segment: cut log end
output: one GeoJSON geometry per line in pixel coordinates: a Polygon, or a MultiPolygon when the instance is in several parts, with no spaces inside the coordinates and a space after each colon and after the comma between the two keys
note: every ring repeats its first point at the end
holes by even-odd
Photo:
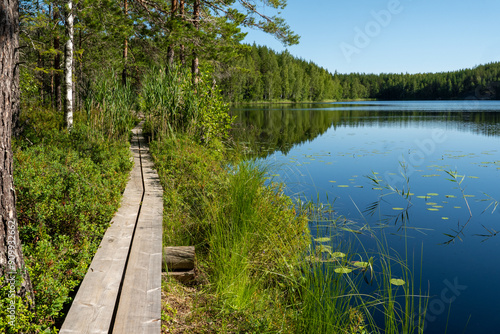
{"type": "Polygon", "coordinates": [[[180,271],[178,270],[186,271],[193,270],[195,266],[195,246],[181,246],[179,247],[164,247],[163,254],[163,270],[168,272],[173,271],[180,271]]]}

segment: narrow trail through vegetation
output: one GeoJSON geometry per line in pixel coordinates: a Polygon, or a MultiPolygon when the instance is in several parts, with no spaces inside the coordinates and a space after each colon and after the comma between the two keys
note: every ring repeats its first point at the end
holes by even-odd
{"type": "Polygon", "coordinates": [[[131,144],[134,166],[122,199],[121,204],[102,240],[99,248],[80,287],[61,329],[60,333],[71,333],[76,332],[85,333],[102,332],[125,333],[160,333],[161,305],[161,275],[163,192],[157,173],[152,169],[153,164],[142,134],[142,121],[133,131],[134,135],[131,144]]]}

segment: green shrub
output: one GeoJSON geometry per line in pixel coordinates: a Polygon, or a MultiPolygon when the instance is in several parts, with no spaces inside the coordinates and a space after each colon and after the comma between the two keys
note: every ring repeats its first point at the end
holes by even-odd
{"type": "MultiPolygon", "coordinates": [[[[70,302],[73,291],[82,280],[114,213],[119,205],[122,191],[125,187],[129,171],[132,166],[128,142],[103,139],[107,136],[92,136],[87,125],[77,122],[71,134],[61,129],[64,125],[59,113],[40,109],[30,114],[30,120],[22,136],[14,142],[14,177],[17,196],[17,206],[19,229],[25,261],[32,281],[35,298],[35,308],[32,313],[22,307],[19,300],[17,325],[30,332],[45,331],[51,332],[65,316],[62,312],[65,306],[70,302]]],[[[14,331],[5,324],[0,322],[0,332],[14,331]]],[[[8,302],[5,294],[0,297],[0,303],[8,302]]]]}

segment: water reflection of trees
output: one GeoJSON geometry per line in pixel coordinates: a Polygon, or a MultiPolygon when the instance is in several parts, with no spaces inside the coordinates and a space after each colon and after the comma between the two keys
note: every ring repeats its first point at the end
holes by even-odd
{"type": "Polygon", "coordinates": [[[277,150],[287,153],[294,145],[310,141],[323,134],[331,127],[372,127],[387,128],[396,127],[400,128],[411,127],[417,127],[427,128],[431,125],[443,127],[450,130],[455,130],[489,136],[500,136],[500,112],[460,110],[438,112],[434,111],[411,111],[350,110],[345,108],[329,108],[329,105],[321,104],[299,104],[301,105],[256,106],[245,108],[232,109],[232,114],[237,116],[232,133],[235,140],[245,143],[258,157],[265,157],[277,150]]]}

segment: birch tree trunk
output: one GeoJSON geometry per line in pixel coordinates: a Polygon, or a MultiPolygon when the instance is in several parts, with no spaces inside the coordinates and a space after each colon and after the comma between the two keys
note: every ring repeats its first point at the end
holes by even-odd
{"type": "Polygon", "coordinates": [[[65,116],[67,129],[71,131],[73,127],[73,50],[74,30],[73,25],[72,0],[69,0],[67,4],[66,15],[66,25],[67,35],[68,39],[66,45],[65,67],[66,79],[66,105],[65,116]]]}
{"type": "Polygon", "coordinates": [[[5,277],[5,283],[9,288],[10,301],[7,320],[12,326],[15,322],[16,312],[14,301],[15,296],[19,296],[32,305],[34,299],[30,279],[24,263],[21,247],[17,222],[16,201],[13,178],[13,156],[11,144],[12,126],[12,119],[19,109],[19,4],[18,0],[0,0],[0,117],[1,121],[0,130],[0,277],[5,277]],[[16,287],[18,283],[20,287],[18,291],[16,287]]]}

